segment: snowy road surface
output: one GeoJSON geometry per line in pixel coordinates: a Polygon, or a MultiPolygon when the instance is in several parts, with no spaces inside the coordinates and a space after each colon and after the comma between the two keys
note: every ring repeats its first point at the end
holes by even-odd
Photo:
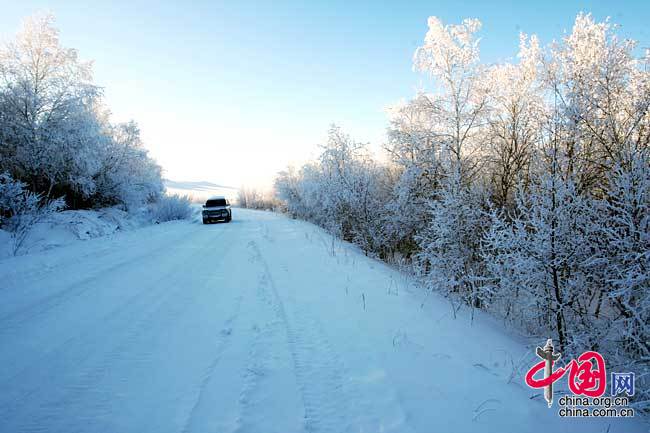
{"type": "Polygon", "coordinates": [[[640,420],[569,420],[557,418],[557,407],[548,409],[537,391],[526,388],[521,377],[533,361],[532,352],[488,318],[479,315],[471,324],[464,311],[454,320],[448,303],[431,294],[420,308],[424,296],[404,276],[336,241],[314,226],[270,213],[235,210],[233,223],[204,226],[193,222],[174,222],[74,244],[49,251],[0,261],[0,432],[255,432],[513,432],[646,431],[640,420]]]}

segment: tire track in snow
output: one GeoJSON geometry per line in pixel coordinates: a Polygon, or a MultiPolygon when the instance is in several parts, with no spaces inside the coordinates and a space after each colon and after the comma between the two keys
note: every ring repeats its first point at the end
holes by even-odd
{"type": "Polygon", "coordinates": [[[257,244],[253,240],[250,244],[263,268],[263,278],[270,292],[273,306],[277,313],[285,330],[296,377],[304,408],[304,431],[309,432],[326,432],[339,433],[352,430],[352,418],[349,411],[354,402],[345,367],[329,342],[319,322],[295,305],[289,311],[279,294],[268,265],[264,259],[257,244]]]}
{"type": "MultiPolygon", "coordinates": [[[[156,280],[148,281],[147,285],[140,286],[140,290],[132,293],[117,306],[101,317],[97,317],[92,323],[92,327],[86,328],[80,333],[62,342],[57,349],[48,352],[41,356],[30,360],[30,364],[24,367],[13,376],[2,381],[2,385],[7,385],[13,380],[27,372],[35,366],[42,365],[52,365],[51,359],[66,352],[69,347],[87,346],[88,342],[93,343],[95,334],[104,329],[114,326],[112,329],[130,326],[130,321],[123,316],[130,314],[136,314],[142,309],[155,303],[158,298],[158,293],[167,291],[161,283],[166,282],[182,265],[176,268],[170,269],[163,273],[156,273],[156,280]]],[[[0,337],[7,333],[10,329],[0,329],[0,337]]],[[[83,361],[87,357],[77,357],[76,362],[83,361]]],[[[194,256],[185,261],[193,260],[194,256]]],[[[20,321],[25,322],[27,318],[20,321]]]]}
{"type": "MultiPolygon", "coordinates": [[[[96,384],[112,369],[119,373],[137,369],[148,364],[155,354],[154,349],[151,345],[154,340],[154,336],[164,333],[165,328],[161,326],[151,326],[155,323],[162,323],[172,327],[180,321],[176,320],[184,313],[191,310],[191,306],[195,304],[210,286],[206,286],[190,290],[182,283],[185,276],[181,275],[176,284],[171,284],[172,287],[176,287],[180,289],[170,292],[166,292],[164,300],[158,303],[158,307],[141,319],[136,327],[131,329],[127,338],[106,357],[103,364],[98,368],[101,374],[93,379],[88,383],[96,384]],[[137,348],[135,353],[126,348],[137,348]],[[128,368],[118,368],[121,366],[128,366],[128,368]],[[140,348],[148,349],[142,352],[140,348]]],[[[184,261],[185,265],[177,266],[185,274],[191,274],[205,266],[199,259],[205,254],[205,250],[214,242],[214,238],[210,238],[197,251],[184,261]]],[[[83,405],[84,399],[84,391],[97,392],[89,385],[83,386],[72,395],[74,401],[83,405]]],[[[99,405],[95,408],[100,412],[90,417],[93,420],[111,413],[102,413],[108,406],[99,405]]],[[[123,384],[123,389],[129,389],[128,376],[124,375],[116,380],[123,384]]],[[[112,394],[106,393],[102,402],[107,403],[116,397],[112,394]]],[[[219,263],[226,254],[219,255],[219,263]]],[[[170,287],[170,280],[166,279],[166,284],[170,287]]],[[[222,251],[227,254],[227,249],[222,251]]],[[[215,266],[215,261],[210,264],[215,266]]]]}
{"type": "MultiPolygon", "coordinates": [[[[18,389],[22,387],[10,385],[13,382],[22,381],[25,376],[30,376],[30,372],[36,370],[38,376],[43,376],[41,381],[46,381],[51,379],[48,373],[37,368],[38,366],[47,365],[53,370],[57,370],[58,366],[64,367],[68,365],[68,357],[72,356],[69,349],[82,347],[86,352],[82,354],[74,353],[74,361],[81,364],[93,355],[93,348],[92,344],[100,330],[107,327],[107,324],[115,323],[115,327],[110,327],[111,331],[115,331],[119,334],[121,328],[128,329],[128,327],[133,326],[133,322],[128,320],[129,316],[133,314],[131,310],[137,311],[141,308],[154,305],[160,300],[158,291],[151,291],[149,285],[143,290],[139,291],[105,316],[98,320],[94,326],[86,330],[81,334],[66,340],[55,350],[33,360],[29,364],[3,383],[7,389],[18,389]]],[[[36,393],[41,384],[40,380],[18,396],[13,396],[8,407],[0,403],[0,415],[12,412],[12,408],[16,408],[18,403],[26,400],[36,393]]],[[[167,275],[157,280],[157,282],[163,281],[167,275]]]]}
{"type": "MultiPolygon", "coordinates": [[[[83,241],[84,247],[80,249],[75,244],[58,247],[34,253],[36,255],[40,256],[38,260],[20,263],[18,268],[7,270],[5,284],[11,284],[17,281],[33,285],[49,278],[51,272],[62,267],[68,266],[72,259],[78,266],[83,267],[88,263],[105,263],[114,261],[114,257],[123,258],[125,253],[141,246],[140,240],[141,233],[146,233],[148,248],[153,247],[155,243],[163,242],[158,247],[177,242],[185,237],[186,233],[177,233],[176,225],[180,221],[174,221],[159,225],[151,225],[123,232],[119,232],[83,241]],[[68,247],[71,251],[65,251],[68,247]]],[[[9,287],[0,287],[0,293],[11,288],[9,287]]],[[[32,254],[18,257],[25,258],[32,254]]]]}
{"type": "MultiPolygon", "coordinates": [[[[157,257],[168,253],[165,248],[156,248],[153,251],[149,248],[140,254],[124,258],[108,266],[105,266],[85,277],[77,280],[66,287],[42,298],[28,305],[24,306],[0,316],[0,329],[6,330],[19,325],[23,322],[33,320],[39,316],[43,315],[60,305],[71,299],[84,294],[94,288],[91,283],[102,276],[113,273],[122,266],[146,258],[151,258],[152,254],[157,257]]],[[[178,240],[175,238],[164,244],[173,244],[178,240]]]]}
{"type": "MultiPolygon", "coordinates": [[[[259,421],[255,418],[263,411],[254,401],[254,394],[259,387],[262,377],[265,373],[265,369],[263,361],[263,356],[262,331],[256,323],[251,329],[253,336],[244,366],[243,379],[243,385],[240,392],[238,401],[239,407],[239,412],[236,421],[236,428],[234,431],[238,433],[250,431],[254,433],[256,425],[259,421]]],[[[256,427],[262,428],[261,425],[256,427]]]]}
{"type": "MultiPolygon", "coordinates": [[[[200,296],[201,292],[194,292],[192,297],[182,284],[183,274],[190,273],[200,266],[200,260],[195,260],[205,254],[205,249],[214,241],[214,237],[204,237],[199,247],[175,267],[164,273],[156,281],[163,284],[151,284],[154,290],[143,290],[138,294],[148,295],[137,303],[128,302],[109,313],[108,329],[119,337],[119,342],[108,351],[96,353],[98,343],[95,338],[97,334],[102,335],[102,330],[107,328],[107,321],[102,320],[82,337],[83,344],[76,338],[67,340],[62,347],[45,357],[55,359],[49,363],[41,358],[36,365],[59,365],[70,368],[70,363],[66,360],[71,354],[67,352],[67,347],[86,349],[84,354],[72,354],[77,365],[88,359],[99,356],[98,363],[90,364],[84,369],[66,372],[68,381],[53,389],[59,389],[61,394],[55,400],[32,401],[37,404],[36,412],[28,415],[29,420],[24,431],[52,431],[58,413],[63,413],[71,407],[90,408],[91,414],[83,414],[90,421],[110,415],[103,410],[113,396],[108,395],[100,396],[95,386],[118,362],[125,361],[138,363],[145,362],[151,354],[145,351],[139,358],[126,359],[129,353],[126,347],[147,348],[147,341],[137,345],[138,338],[148,330],[155,329],[160,332],[160,328],[150,326],[154,318],[162,314],[166,318],[165,323],[174,323],[171,318],[185,310],[200,296]],[[177,299],[179,294],[184,295],[179,303],[170,303],[170,299],[177,299]],[[88,391],[95,397],[86,400],[88,391]],[[94,408],[87,405],[89,401],[95,402],[94,408]],[[57,363],[57,356],[63,356],[62,361],[57,363]],[[177,290],[168,290],[171,286],[177,290]]],[[[37,395],[39,384],[38,380],[32,388],[17,398],[11,398],[8,405],[0,408],[1,418],[6,419],[22,407],[21,402],[25,402],[37,395]]],[[[42,370],[37,372],[46,380],[58,379],[47,372],[42,370]]],[[[224,230],[219,237],[228,232],[224,230]]],[[[58,420],[64,422],[77,420],[58,420]]],[[[59,430],[65,432],[67,428],[59,430]]]]}
{"type": "Polygon", "coordinates": [[[304,406],[299,391],[297,380],[293,372],[293,360],[288,349],[288,338],[284,321],[282,315],[269,290],[268,276],[264,269],[262,260],[255,245],[255,240],[248,243],[250,254],[248,261],[252,267],[256,267],[257,278],[252,311],[250,334],[252,334],[244,365],[243,382],[238,401],[238,414],[234,431],[239,433],[248,432],[255,433],[260,431],[271,432],[297,432],[303,429],[303,420],[304,406]],[[270,418],[282,421],[273,425],[269,423],[270,418]]]}
{"type": "Polygon", "coordinates": [[[205,397],[206,391],[211,381],[224,351],[226,350],[232,338],[233,326],[238,318],[240,313],[243,295],[239,295],[236,300],[235,309],[231,316],[225,321],[219,333],[219,338],[215,345],[216,349],[212,360],[204,372],[202,381],[197,392],[195,400],[188,414],[187,418],[181,431],[183,433],[188,433],[196,430],[193,428],[196,421],[196,416],[202,404],[206,404],[205,397]]]}
{"type": "MultiPolygon", "coordinates": [[[[375,356],[378,345],[374,345],[367,341],[357,341],[354,347],[341,351],[340,337],[347,338],[343,335],[333,334],[320,319],[324,306],[313,309],[309,309],[309,303],[299,303],[295,296],[302,286],[297,283],[308,284],[313,282],[309,279],[292,278],[289,264],[283,256],[273,255],[272,266],[267,265],[267,272],[282,270],[278,276],[279,286],[272,280],[276,295],[280,295],[278,289],[286,285],[286,290],[283,291],[285,308],[295,338],[296,348],[307,348],[307,355],[297,357],[297,363],[301,360],[309,360],[303,368],[297,369],[297,374],[310,378],[315,377],[324,378],[313,382],[306,380],[309,385],[304,390],[304,398],[306,409],[306,429],[313,431],[331,431],[408,432],[414,432],[408,411],[403,407],[399,394],[390,375],[386,375],[385,358],[375,356]],[[336,398],[326,390],[326,386],[317,388],[323,382],[338,385],[334,387],[340,399],[336,404],[345,406],[344,413],[337,408],[333,412],[342,414],[334,424],[340,423],[339,427],[317,422],[320,418],[315,414],[333,410],[326,404],[336,398]],[[351,370],[346,363],[351,357],[356,369],[351,370]],[[342,353],[347,355],[345,359],[338,355],[342,353]],[[315,402],[316,407],[311,407],[311,402],[315,402]]],[[[273,250],[273,246],[260,242],[259,247],[263,246],[273,250]]],[[[309,291],[310,287],[304,287],[304,291],[309,291]]],[[[332,419],[328,413],[325,418],[332,419]]]]}

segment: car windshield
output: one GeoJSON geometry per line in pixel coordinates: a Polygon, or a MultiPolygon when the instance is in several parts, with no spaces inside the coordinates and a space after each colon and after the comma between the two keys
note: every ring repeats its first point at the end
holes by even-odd
{"type": "Polygon", "coordinates": [[[215,199],[211,200],[208,200],[206,204],[206,207],[211,207],[226,206],[227,204],[225,199],[215,199]]]}

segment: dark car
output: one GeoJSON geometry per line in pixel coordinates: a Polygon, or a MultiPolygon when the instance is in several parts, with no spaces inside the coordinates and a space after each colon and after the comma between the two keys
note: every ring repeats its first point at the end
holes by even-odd
{"type": "Polygon", "coordinates": [[[206,224],[215,221],[221,221],[230,222],[232,219],[232,213],[229,200],[221,196],[216,196],[208,199],[205,205],[203,205],[202,218],[204,224],[206,224]]]}

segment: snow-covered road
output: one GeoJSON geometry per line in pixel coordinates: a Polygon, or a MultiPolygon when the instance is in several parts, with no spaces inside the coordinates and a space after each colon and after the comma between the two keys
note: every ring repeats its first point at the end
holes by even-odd
{"type": "Polygon", "coordinates": [[[0,261],[0,432],[198,432],[446,432],[607,431],[645,431],[639,420],[570,420],[557,418],[557,408],[548,409],[543,400],[523,384],[523,375],[535,358],[521,340],[507,335],[498,323],[480,315],[471,322],[464,311],[454,320],[449,303],[432,294],[427,298],[403,275],[331,238],[315,226],[269,213],[235,209],[233,223],[203,226],[194,222],[174,222],[0,261]]]}

